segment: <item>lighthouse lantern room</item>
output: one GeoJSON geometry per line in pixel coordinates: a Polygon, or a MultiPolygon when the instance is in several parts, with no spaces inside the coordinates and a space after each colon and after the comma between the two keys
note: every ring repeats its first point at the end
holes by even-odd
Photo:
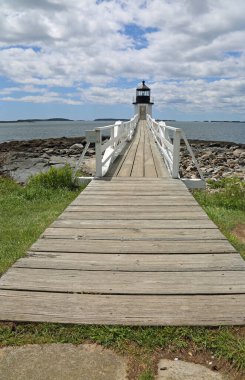
{"type": "Polygon", "coordinates": [[[150,91],[151,91],[149,87],[145,85],[145,81],[142,81],[142,84],[139,85],[136,90],[136,101],[134,102],[133,103],[135,107],[135,114],[139,114],[139,119],[144,120],[146,119],[146,115],[148,114],[152,117],[152,108],[153,102],[151,102],[150,91]]]}

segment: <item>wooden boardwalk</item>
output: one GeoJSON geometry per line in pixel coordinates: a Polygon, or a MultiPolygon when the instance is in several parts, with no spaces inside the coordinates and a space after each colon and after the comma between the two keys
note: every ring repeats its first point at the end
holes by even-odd
{"type": "Polygon", "coordinates": [[[162,325],[202,325],[245,324],[245,263],[197,203],[181,181],[169,178],[145,126],[141,124],[133,141],[111,170],[114,176],[98,180],[93,180],[31,248],[27,256],[17,261],[13,266],[0,280],[0,319],[15,321],[36,321],[89,324],[162,325]]]}
{"type": "Polygon", "coordinates": [[[107,176],[130,177],[145,177],[150,178],[161,177],[165,177],[169,178],[168,172],[159,153],[152,136],[150,132],[146,129],[146,125],[145,121],[140,121],[134,138],[131,144],[122,153],[115,162],[111,169],[108,172],[107,176]]]}

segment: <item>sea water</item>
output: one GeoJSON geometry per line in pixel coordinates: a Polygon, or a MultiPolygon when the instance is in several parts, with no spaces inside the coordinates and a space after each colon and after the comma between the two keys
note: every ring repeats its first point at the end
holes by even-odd
{"type": "MultiPolygon", "coordinates": [[[[91,130],[97,127],[113,124],[113,121],[37,121],[35,122],[1,123],[0,124],[0,142],[15,140],[21,140],[42,139],[64,137],[80,137],[84,136],[86,130],[91,130]]],[[[238,143],[245,143],[245,122],[189,122],[174,121],[165,123],[168,125],[183,129],[188,139],[192,139],[212,141],[222,141],[238,143]]]]}

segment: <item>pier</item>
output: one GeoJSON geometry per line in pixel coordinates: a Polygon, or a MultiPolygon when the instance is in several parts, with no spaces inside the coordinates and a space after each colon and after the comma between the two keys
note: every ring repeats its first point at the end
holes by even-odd
{"type": "Polygon", "coordinates": [[[245,323],[245,264],[243,260],[198,204],[186,186],[189,182],[179,178],[177,174],[180,131],[175,131],[172,138],[167,135],[164,125],[156,123],[150,115],[146,116],[141,108],[141,115],[127,123],[108,127],[111,132],[110,139],[102,143],[101,129],[87,135],[97,146],[97,175],[81,193],[43,233],[30,249],[26,257],[20,259],[0,278],[0,321],[59,322],[63,323],[125,325],[210,325],[241,325],[245,323]],[[162,129],[162,138],[164,144],[158,141],[162,129]]]}

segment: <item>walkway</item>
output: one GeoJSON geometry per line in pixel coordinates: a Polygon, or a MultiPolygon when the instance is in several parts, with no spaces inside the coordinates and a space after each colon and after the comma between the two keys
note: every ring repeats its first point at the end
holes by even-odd
{"type": "Polygon", "coordinates": [[[131,144],[129,144],[125,151],[123,151],[121,155],[117,159],[107,175],[108,176],[131,177],[147,177],[151,178],[160,177],[165,177],[169,178],[168,172],[165,166],[151,134],[146,127],[146,121],[140,121],[134,138],[131,144]]]}
{"type": "Polygon", "coordinates": [[[158,165],[159,156],[146,131],[143,124],[131,145],[119,160],[114,168],[114,176],[92,181],[87,187],[53,224],[49,227],[32,247],[27,257],[18,260],[0,280],[0,320],[39,321],[92,324],[157,325],[204,325],[245,324],[245,263],[234,249],[200,207],[181,181],[167,178],[165,169],[158,165]]]}

